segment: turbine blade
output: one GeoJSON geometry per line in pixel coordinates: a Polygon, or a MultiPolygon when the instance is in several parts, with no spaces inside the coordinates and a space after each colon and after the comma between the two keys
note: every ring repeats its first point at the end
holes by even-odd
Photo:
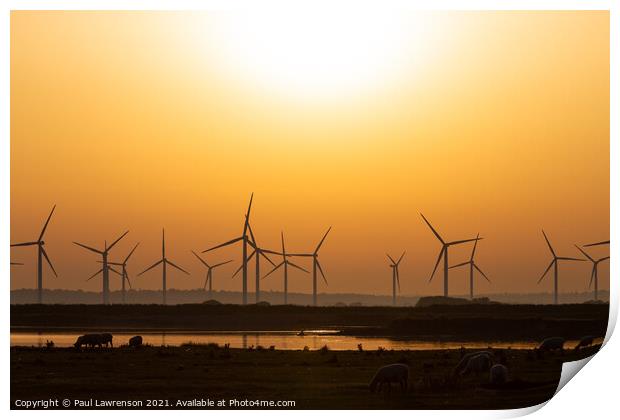
{"type": "Polygon", "coordinates": [[[590,289],[592,285],[594,278],[596,270],[596,266],[593,266],[591,273],[591,276],[590,281],[588,287],[588,289],[590,289]]]}
{"type": "Polygon", "coordinates": [[[85,280],[88,281],[93,278],[97,276],[97,275],[103,271],[103,269],[99,269],[99,270],[87,279],[85,280]]]}
{"type": "Polygon", "coordinates": [[[243,237],[247,236],[246,235],[249,224],[249,221],[251,209],[253,198],[253,194],[252,192],[248,207],[245,217],[245,220],[243,232],[243,237]]]}
{"type": "Polygon", "coordinates": [[[275,266],[271,271],[270,270],[267,274],[263,276],[263,279],[270,275],[271,274],[275,271],[280,267],[284,265],[284,261],[275,266]]]}
{"type": "Polygon", "coordinates": [[[160,260],[158,261],[141,272],[136,276],[140,276],[150,270],[163,262],[163,260],[160,260]]]}
{"type": "Polygon", "coordinates": [[[326,232],[316,248],[314,254],[318,253],[319,250],[323,243],[330,231],[332,227],[330,226],[326,232]]]}
{"type": "Polygon", "coordinates": [[[477,245],[479,238],[479,233],[478,233],[475,240],[471,255],[470,260],[473,261],[477,245]]]}
{"type": "Polygon", "coordinates": [[[132,255],[138,246],[139,246],[140,242],[138,242],[133,248],[127,256],[124,261],[124,264],[126,264],[129,259],[132,255]]]}
{"type": "Polygon", "coordinates": [[[595,262],[593,258],[589,255],[581,248],[575,244],[574,246],[587,258],[592,262],[595,262]]]}
{"type": "Polygon", "coordinates": [[[246,263],[249,262],[256,253],[258,251],[254,250],[253,251],[248,257],[247,256],[246,263]]]}
{"type": "Polygon", "coordinates": [[[251,226],[248,222],[248,227],[250,234],[251,240],[255,248],[257,247],[255,237],[252,230],[251,226]]]}
{"type": "Polygon", "coordinates": [[[298,269],[307,273],[309,273],[309,271],[289,261],[287,261],[287,265],[288,264],[298,269]]]}
{"type": "Polygon", "coordinates": [[[448,243],[446,244],[450,246],[454,245],[475,241],[483,240],[485,238],[481,238],[477,237],[479,238],[474,238],[462,240],[454,241],[448,243]]]}
{"type": "Polygon", "coordinates": [[[229,261],[222,262],[214,265],[212,268],[215,268],[229,263],[233,261],[234,260],[227,260],[229,261]]]}
{"type": "Polygon", "coordinates": [[[551,261],[551,262],[538,281],[537,284],[539,284],[553,265],[555,261],[555,259],[551,261]]]}
{"type": "Polygon", "coordinates": [[[434,275],[440,262],[442,257],[444,254],[446,250],[446,245],[444,245],[441,250],[431,275],[429,279],[429,283],[431,282],[434,275]]]}
{"type": "Polygon", "coordinates": [[[233,278],[242,270],[243,266],[243,264],[241,264],[236,271],[232,274],[231,278],[233,278]]]}
{"type": "Polygon", "coordinates": [[[473,264],[474,268],[490,283],[491,283],[490,279],[487,276],[474,262],[473,264]]]}
{"type": "Polygon", "coordinates": [[[192,250],[191,251],[201,263],[207,267],[211,267],[206,263],[206,261],[201,258],[197,253],[192,250]]]}
{"type": "Polygon", "coordinates": [[[54,205],[43,227],[39,237],[37,241],[41,241],[43,237],[49,222],[53,214],[56,207],[56,205],[54,205]]]}
{"type": "Polygon", "coordinates": [[[565,257],[557,257],[558,260],[576,261],[586,261],[586,260],[581,258],[565,257]]]}
{"type": "Polygon", "coordinates": [[[10,262],[10,265],[17,265],[21,266],[25,265],[23,263],[15,262],[10,262]]]}
{"type": "Polygon", "coordinates": [[[111,250],[113,246],[114,246],[125,236],[130,232],[128,230],[119,237],[110,245],[106,248],[107,251],[111,250]]]}
{"type": "Polygon", "coordinates": [[[421,216],[432,231],[434,234],[442,244],[446,244],[438,233],[433,227],[430,223],[421,212],[420,214],[421,216]]]}
{"type": "Polygon", "coordinates": [[[396,278],[399,294],[401,289],[400,287],[399,270],[397,265],[395,268],[396,276],[396,278]]]}
{"type": "Polygon", "coordinates": [[[312,257],[316,254],[302,253],[288,253],[287,256],[292,257],[312,257]]]}
{"type": "Polygon", "coordinates": [[[37,242],[25,242],[21,243],[11,244],[10,247],[14,247],[27,246],[36,245],[39,243],[37,242]]]}
{"type": "Polygon", "coordinates": [[[203,290],[206,290],[206,288],[209,278],[210,268],[207,272],[205,279],[204,285],[203,286],[203,290]]]}
{"type": "Polygon", "coordinates": [[[608,257],[604,257],[598,260],[597,262],[602,262],[602,261],[610,259],[610,256],[606,256],[608,257]]]}
{"type": "Polygon", "coordinates": [[[261,256],[265,258],[272,266],[275,266],[275,263],[265,254],[265,250],[261,250],[263,249],[259,250],[259,256],[261,256]]]}
{"type": "Polygon", "coordinates": [[[42,253],[50,267],[53,272],[56,278],[57,277],[58,277],[56,272],[44,248],[42,246],[41,249],[42,253]]]}
{"type": "Polygon", "coordinates": [[[401,256],[395,264],[398,265],[402,260],[406,252],[407,251],[404,251],[401,256]]]}
{"type": "Polygon", "coordinates": [[[100,251],[96,249],[85,245],[77,242],[73,242],[73,243],[90,251],[95,253],[102,254],[103,254],[103,251],[100,251]]]}
{"type": "Polygon", "coordinates": [[[172,262],[168,260],[166,260],[166,264],[167,263],[179,270],[188,275],[190,275],[190,273],[185,270],[172,262]]]}
{"type": "Polygon", "coordinates": [[[605,241],[594,243],[584,245],[584,247],[588,247],[602,245],[610,244],[610,240],[606,240],[608,241],[605,241]]]}
{"type": "Polygon", "coordinates": [[[395,265],[396,263],[395,261],[390,255],[386,253],[387,256],[392,263],[393,264],[395,265]]]}
{"type": "Polygon", "coordinates": [[[281,238],[282,250],[282,254],[284,258],[285,260],[286,258],[286,254],[285,249],[284,238],[283,231],[281,231],[281,238]]]}
{"type": "Polygon", "coordinates": [[[542,232],[544,236],[546,242],[553,256],[555,257],[556,255],[554,251],[546,234],[544,230],[542,230],[542,232]]]}
{"type": "Polygon", "coordinates": [[[131,289],[133,289],[129,276],[129,275],[126,270],[124,273],[124,274],[130,288],[131,289]]]}
{"type": "Polygon", "coordinates": [[[112,267],[108,266],[108,270],[109,270],[118,275],[122,277],[122,274],[118,271],[112,267]]]}
{"type": "Polygon", "coordinates": [[[204,253],[223,247],[230,245],[242,240],[243,238],[243,236],[242,236],[229,241],[225,242],[221,244],[205,250],[201,252],[204,253]]]}
{"type": "Polygon", "coordinates": [[[275,255],[283,256],[284,255],[280,252],[273,251],[271,250],[261,249],[261,253],[265,253],[275,255]]]}
{"type": "Polygon", "coordinates": [[[328,283],[326,277],[320,264],[318,259],[316,259],[317,268],[318,268],[321,275],[326,285],[328,285],[328,283]]]}
{"type": "Polygon", "coordinates": [[[471,261],[468,261],[458,264],[450,266],[449,269],[455,268],[466,265],[473,263],[471,261]]]}

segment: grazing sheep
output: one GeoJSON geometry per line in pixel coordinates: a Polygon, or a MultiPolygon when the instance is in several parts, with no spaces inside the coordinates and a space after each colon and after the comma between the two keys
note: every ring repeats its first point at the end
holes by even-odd
{"type": "Polygon", "coordinates": [[[493,385],[502,385],[506,383],[508,378],[508,370],[506,366],[502,364],[494,364],[490,369],[489,378],[489,382],[493,385]]]}
{"type": "Polygon", "coordinates": [[[130,338],[128,343],[130,347],[139,347],[142,345],[143,341],[143,340],[142,336],[135,336],[131,338],[130,338]]]}
{"type": "Polygon", "coordinates": [[[79,336],[73,346],[77,349],[81,349],[82,345],[83,346],[94,348],[96,346],[102,347],[102,338],[100,334],[84,334],[86,335],[79,336]]]}
{"type": "Polygon", "coordinates": [[[539,353],[547,351],[559,350],[563,350],[563,347],[566,340],[562,337],[551,337],[543,340],[537,349],[539,353]]]}
{"type": "Polygon", "coordinates": [[[591,346],[595,337],[593,336],[583,336],[580,341],[575,348],[575,350],[577,350],[581,348],[591,346]]]}
{"type": "Polygon", "coordinates": [[[102,333],[104,334],[100,334],[101,344],[106,346],[107,348],[109,343],[110,347],[113,347],[113,342],[112,344],[113,336],[113,335],[109,333],[102,333]]]}
{"type": "Polygon", "coordinates": [[[492,353],[489,351],[483,350],[485,351],[480,351],[474,352],[467,354],[464,355],[454,369],[453,373],[455,374],[459,373],[466,367],[468,363],[471,358],[482,354],[487,355],[488,355],[489,359],[492,358],[492,353]]]}
{"type": "Polygon", "coordinates": [[[379,393],[382,389],[384,384],[387,384],[388,391],[391,391],[391,383],[399,383],[403,392],[407,390],[408,385],[409,367],[405,364],[398,364],[392,364],[381,367],[376,373],[369,386],[371,392],[375,392],[376,389],[379,393]]]}
{"type": "Polygon", "coordinates": [[[469,358],[464,368],[458,373],[462,376],[472,373],[479,374],[488,371],[491,365],[491,355],[484,353],[479,354],[469,358]]]}

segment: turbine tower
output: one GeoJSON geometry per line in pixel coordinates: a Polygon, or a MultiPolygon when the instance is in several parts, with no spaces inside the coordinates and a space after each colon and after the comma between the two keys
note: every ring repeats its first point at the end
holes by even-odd
{"type": "Polygon", "coordinates": [[[281,232],[282,249],[282,253],[278,253],[270,252],[278,255],[282,255],[283,261],[272,269],[269,273],[268,273],[262,278],[265,278],[277,270],[281,267],[283,267],[284,273],[284,304],[286,305],[288,302],[288,267],[289,265],[300,270],[304,272],[309,273],[307,270],[295,264],[288,260],[287,255],[285,250],[284,237],[283,232],[281,232]]]}
{"type": "Polygon", "coordinates": [[[448,297],[448,284],[449,268],[448,259],[449,247],[455,245],[469,242],[478,240],[483,238],[477,238],[461,240],[449,242],[445,242],[442,238],[429,222],[424,216],[423,214],[420,214],[428,226],[437,238],[441,243],[442,247],[432,273],[429,279],[429,284],[431,281],[443,256],[444,268],[443,266],[444,276],[444,297],[448,297]]]}
{"type": "Polygon", "coordinates": [[[588,285],[589,289],[594,281],[594,300],[598,300],[598,264],[603,261],[610,259],[610,256],[604,257],[597,260],[594,259],[582,249],[579,246],[575,245],[578,250],[593,264],[589,286],[588,285]]]}
{"type": "Polygon", "coordinates": [[[318,257],[319,257],[318,252],[330,231],[332,227],[329,227],[321,240],[318,244],[313,253],[309,253],[289,254],[289,256],[312,257],[313,259],[312,275],[313,279],[313,306],[317,306],[317,267],[326,285],[328,284],[326,277],[319,262],[318,257]]]}
{"type": "Polygon", "coordinates": [[[386,254],[391,262],[390,266],[392,269],[392,276],[393,294],[392,305],[396,307],[397,284],[398,286],[398,292],[400,292],[399,268],[399,264],[400,264],[405,254],[405,250],[396,262],[389,254],[386,254]]]}
{"type": "Polygon", "coordinates": [[[162,279],[163,305],[167,305],[167,266],[168,264],[186,274],[189,275],[189,273],[171,261],[166,258],[165,249],[165,232],[162,228],[162,258],[137,275],[140,276],[145,273],[154,268],[160,264],[162,264],[162,279]]]}
{"type": "Polygon", "coordinates": [[[233,244],[240,241],[242,242],[242,301],[243,305],[247,305],[247,273],[248,251],[247,247],[249,239],[247,234],[248,230],[250,213],[253,199],[253,194],[252,192],[250,199],[243,227],[242,236],[205,250],[201,252],[204,253],[223,247],[233,244]]]}
{"type": "Polygon", "coordinates": [[[214,269],[218,267],[229,263],[234,260],[230,260],[212,265],[210,265],[195,252],[192,249],[191,253],[192,252],[205,267],[207,267],[207,271],[205,281],[203,286],[203,290],[206,290],[207,282],[209,286],[208,296],[212,299],[212,283],[213,277],[212,273],[214,269]]]}
{"type": "Polygon", "coordinates": [[[140,243],[138,242],[130,252],[122,263],[114,262],[108,262],[109,265],[116,266],[121,266],[121,273],[120,273],[122,281],[122,289],[121,287],[122,295],[122,303],[125,304],[126,302],[126,288],[125,283],[127,282],[130,288],[132,287],[126,266],[129,259],[132,255],[140,243]]]}
{"type": "MultiPolygon", "coordinates": [[[[248,228],[250,235],[251,239],[249,243],[255,250],[250,254],[248,258],[248,263],[254,256],[255,260],[255,301],[256,303],[260,302],[260,258],[262,257],[266,259],[271,265],[275,267],[275,263],[267,256],[267,252],[268,253],[279,255],[277,252],[266,249],[260,248],[256,240],[250,223],[248,223],[248,228]]],[[[232,274],[233,279],[243,267],[243,264],[232,274]]]]}
{"type": "Polygon", "coordinates": [[[554,271],[554,304],[558,305],[558,261],[562,260],[571,261],[585,261],[581,259],[569,257],[565,257],[557,256],[548,239],[543,229],[542,231],[543,235],[551,253],[553,257],[551,262],[543,274],[538,281],[537,284],[541,284],[540,283],[553,265],[554,271]]]}
{"type": "Polygon", "coordinates": [[[478,241],[480,239],[478,234],[474,243],[474,246],[469,260],[465,262],[451,266],[450,269],[459,267],[469,265],[469,271],[470,293],[470,299],[473,299],[474,293],[474,269],[478,271],[489,283],[491,283],[490,279],[486,275],[477,265],[474,260],[475,253],[478,241]]]}
{"type": "Polygon", "coordinates": [[[109,304],[109,273],[108,252],[130,231],[126,231],[117,239],[109,246],[107,246],[107,242],[104,242],[104,246],[103,250],[99,250],[94,248],[77,242],[72,242],[75,244],[90,251],[98,254],[102,256],[102,267],[101,271],[103,274],[102,288],[102,292],[103,304],[105,305],[109,304]]]}
{"type": "Polygon", "coordinates": [[[57,205],[54,205],[43,227],[37,240],[36,241],[12,244],[9,246],[14,247],[28,246],[37,245],[37,287],[38,291],[37,300],[38,304],[42,304],[43,286],[43,264],[42,260],[44,257],[56,278],[57,274],[44,248],[45,243],[43,239],[46,229],[57,205]]]}

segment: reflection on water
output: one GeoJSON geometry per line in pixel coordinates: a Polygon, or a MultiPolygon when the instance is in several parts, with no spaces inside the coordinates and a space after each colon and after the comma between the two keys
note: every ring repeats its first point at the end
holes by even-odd
{"type": "MultiPolygon", "coordinates": [[[[376,350],[379,346],[389,350],[420,350],[465,348],[484,348],[489,347],[498,348],[533,349],[539,342],[529,341],[497,342],[493,341],[449,341],[397,340],[381,337],[359,337],[334,335],[332,331],[306,331],[304,336],[300,336],[294,331],[262,332],[229,332],[173,332],[141,333],[145,344],[156,346],[178,346],[185,343],[205,344],[210,343],[216,343],[220,345],[229,344],[233,348],[244,348],[262,346],[267,348],[274,345],[276,349],[301,350],[306,346],[312,350],[317,350],[326,345],[333,350],[356,350],[360,342],[365,350],[376,350]]],[[[74,332],[11,332],[11,346],[45,346],[48,340],[54,342],[55,346],[63,347],[72,346],[80,333],[74,332]]],[[[130,338],[139,333],[120,332],[113,333],[115,346],[126,344],[130,338]]],[[[573,348],[578,341],[567,341],[565,348],[573,348]]]]}

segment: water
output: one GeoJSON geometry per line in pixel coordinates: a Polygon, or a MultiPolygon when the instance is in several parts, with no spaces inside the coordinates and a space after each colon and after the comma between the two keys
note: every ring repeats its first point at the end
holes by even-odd
{"type": "MultiPolygon", "coordinates": [[[[229,344],[233,348],[244,348],[262,346],[266,348],[274,345],[276,349],[285,350],[301,350],[306,346],[311,350],[316,350],[326,345],[333,350],[356,350],[360,342],[365,350],[376,350],[379,346],[389,350],[414,350],[457,349],[462,346],[468,348],[483,348],[490,347],[497,348],[532,349],[540,343],[532,341],[513,341],[509,342],[481,341],[395,340],[383,337],[360,337],[335,335],[336,331],[321,330],[319,331],[305,331],[305,336],[299,336],[297,331],[255,331],[251,332],[235,331],[213,332],[152,332],[146,333],[124,332],[113,332],[115,346],[126,344],[130,338],[138,334],[142,335],[145,344],[156,346],[177,346],[188,343],[202,344],[215,343],[220,345],[229,344]]],[[[11,332],[11,346],[45,346],[47,340],[53,341],[56,347],[65,347],[72,346],[78,335],[83,334],[78,332],[11,332]]],[[[577,341],[567,341],[565,347],[570,348],[576,345],[577,341]]]]}

